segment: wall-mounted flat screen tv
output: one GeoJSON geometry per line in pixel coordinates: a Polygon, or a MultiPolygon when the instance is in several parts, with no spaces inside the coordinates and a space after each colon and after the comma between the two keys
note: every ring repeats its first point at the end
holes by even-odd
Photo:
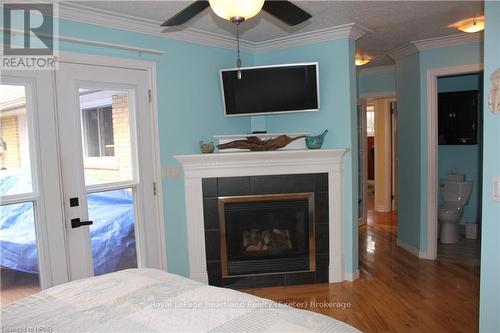
{"type": "Polygon", "coordinates": [[[301,63],[299,64],[290,64],[241,68],[241,80],[237,77],[237,68],[220,70],[224,108],[225,116],[239,116],[273,114],[300,112],[319,111],[320,107],[319,96],[319,76],[318,63],[301,63]]]}

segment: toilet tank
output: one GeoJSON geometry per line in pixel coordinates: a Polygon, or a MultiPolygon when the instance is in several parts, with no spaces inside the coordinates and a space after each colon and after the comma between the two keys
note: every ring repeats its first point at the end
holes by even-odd
{"type": "Polygon", "coordinates": [[[441,181],[442,187],[442,192],[443,198],[445,202],[456,203],[460,205],[465,205],[470,195],[472,187],[472,181],[458,181],[445,179],[441,181]]]}

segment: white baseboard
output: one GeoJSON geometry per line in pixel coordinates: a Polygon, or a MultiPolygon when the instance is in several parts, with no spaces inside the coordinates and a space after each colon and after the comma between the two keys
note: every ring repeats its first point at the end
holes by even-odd
{"type": "Polygon", "coordinates": [[[426,255],[426,253],[410,245],[403,241],[398,238],[397,241],[397,245],[407,251],[416,256],[420,258],[424,258],[426,255]]]}
{"type": "Polygon", "coordinates": [[[367,222],[367,217],[365,216],[358,219],[358,226],[361,226],[366,224],[367,222]]]}
{"type": "Polygon", "coordinates": [[[378,212],[391,212],[391,208],[389,206],[389,208],[384,205],[376,205],[375,207],[375,211],[378,212]]]}
{"type": "Polygon", "coordinates": [[[356,271],[352,273],[348,272],[344,272],[344,280],[349,281],[353,281],[359,278],[359,270],[356,270],[356,271]]]}

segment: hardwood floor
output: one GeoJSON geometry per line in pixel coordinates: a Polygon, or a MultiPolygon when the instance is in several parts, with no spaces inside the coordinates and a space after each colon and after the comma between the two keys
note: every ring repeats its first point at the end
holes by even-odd
{"type": "Polygon", "coordinates": [[[36,274],[30,274],[8,269],[1,268],[0,271],[1,282],[0,299],[0,306],[5,306],[15,301],[40,291],[38,275],[36,274]]]}
{"type": "Polygon", "coordinates": [[[444,261],[431,261],[419,259],[396,245],[396,214],[372,212],[368,219],[368,224],[359,229],[359,241],[360,245],[359,258],[360,277],[357,281],[332,284],[302,285],[298,286],[255,289],[245,291],[255,295],[279,301],[328,315],[345,322],[365,332],[478,332],[479,267],[444,261]]]}

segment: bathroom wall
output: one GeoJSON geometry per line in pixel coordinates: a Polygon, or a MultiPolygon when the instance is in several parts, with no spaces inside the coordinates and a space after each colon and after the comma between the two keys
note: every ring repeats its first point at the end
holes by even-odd
{"type": "MultiPolygon", "coordinates": [[[[453,168],[457,168],[459,172],[465,174],[467,180],[473,181],[473,186],[469,201],[464,210],[460,223],[468,223],[479,222],[480,218],[481,169],[482,165],[481,147],[479,143],[475,145],[440,145],[438,149],[438,162],[439,168],[438,173],[439,179],[443,179],[453,168]]],[[[480,73],[466,75],[438,78],[438,93],[445,92],[449,92],[475,90],[482,90],[482,75],[480,73]]],[[[443,202],[440,194],[439,199],[440,206],[443,202]]]]}
{"type": "Polygon", "coordinates": [[[500,128],[500,114],[492,114],[487,107],[487,96],[490,90],[490,77],[492,73],[500,68],[500,1],[485,1],[485,19],[486,25],[484,41],[484,95],[483,150],[483,181],[482,214],[481,261],[480,284],[480,312],[479,317],[480,323],[479,332],[500,332],[500,261],[499,257],[500,249],[500,202],[492,200],[492,189],[493,177],[500,177],[500,142],[499,138],[500,128]]]}

